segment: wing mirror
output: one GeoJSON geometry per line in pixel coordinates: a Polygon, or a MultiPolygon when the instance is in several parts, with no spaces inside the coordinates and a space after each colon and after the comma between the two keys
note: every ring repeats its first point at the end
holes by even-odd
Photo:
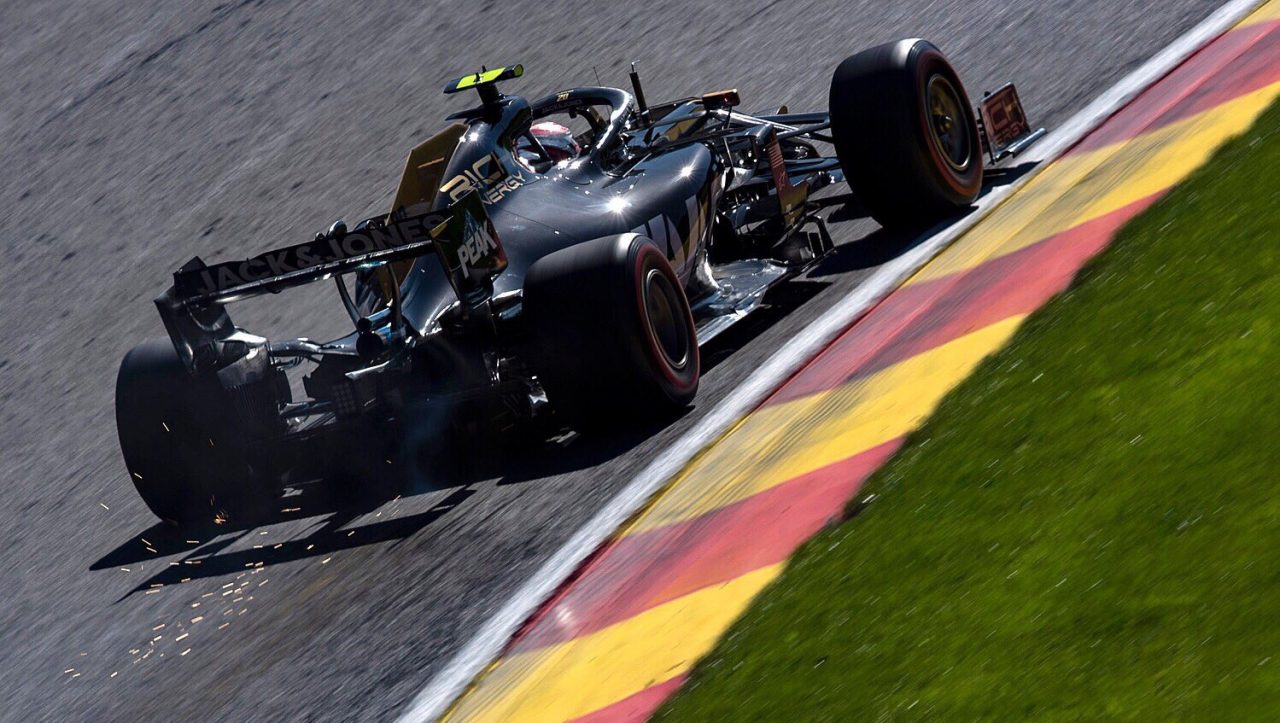
{"type": "Polygon", "coordinates": [[[737,89],[728,89],[702,95],[701,101],[704,107],[709,110],[724,109],[735,107],[740,104],[740,99],[737,89]]]}

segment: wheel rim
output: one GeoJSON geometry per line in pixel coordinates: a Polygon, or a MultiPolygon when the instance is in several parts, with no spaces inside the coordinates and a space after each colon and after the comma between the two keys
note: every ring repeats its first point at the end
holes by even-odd
{"type": "Polygon", "coordinates": [[[943,75],[932,75],[928,81],[926,96],[928,107],[930,134],[934,144],[941,156],[952,169],[959,172],[966,170],[970,162],[972,153],[971,138],[967,124],[964,103],[954,85],[943,75]]]}
{"type": "Polygon", "coordinates": [[[669,366],[678,370],[683,369],[689,362],[690,340],[681,309],[678,293],[669,280],[659,269],[649,269],[644,277],[644,298],[646,317],[656,348],[669,366]]]}

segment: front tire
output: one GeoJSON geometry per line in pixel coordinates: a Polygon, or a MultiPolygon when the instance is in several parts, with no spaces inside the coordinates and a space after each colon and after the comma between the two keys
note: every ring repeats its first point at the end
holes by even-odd
{"type": "Polygon", "coordinates": [[[523,312],[531,338],[531,354],[536,371],[552,402],[575,413],[596,418],[618,411],[646,416],[667,414],[688,406],[695,396],[701,371],[695,326],[684,290],[665,255],[648,239],[632,233],[597,239],[549,254],[531,265],[524,285],[523,312]]]}
{"type": "Polygon", "coordinates": [[[850,56],[838,66],[832,78],[829,101],[833,137],[841,166],[854,192],[871,216],[887,228],[921,228],[974,203],[982,188],[983,162],[975,115],[960,79],[941,51],[925,40],[909,39],[875,47],[850,56]]]}
{"type": "Polygon", "coordinates": [[[207,525],[264,512],[277,491],[252,466],[230,396],[215,378],[190,375],[168,340],[151,340],[132,349],[121,363],[116,386],[116,421],[121,449],[134,486],[148,507],[161,519],[175,526],[207,525]]]}

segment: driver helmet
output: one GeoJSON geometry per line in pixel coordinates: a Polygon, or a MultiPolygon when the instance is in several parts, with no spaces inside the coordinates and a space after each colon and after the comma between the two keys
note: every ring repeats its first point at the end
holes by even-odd
{"type": "Polygon", "coordinates": [[[577,157],[581,151],[581,147],[568,127],[551,121],[542,121],[531,125],[530,132],[544,148],[554,163],[560,163],[577,157]]]}

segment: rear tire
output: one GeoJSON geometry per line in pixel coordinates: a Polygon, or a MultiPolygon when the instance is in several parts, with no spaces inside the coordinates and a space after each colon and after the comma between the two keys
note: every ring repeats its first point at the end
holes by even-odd
{"type": "Polygon", "coordinates": [[[909,39],[875,47],[850,56],[838,66],[832,78],[829,102],[833,137],[841,166],[851,187],[870,215],[887,228],[920,228],[973,203],[981,191],[983,160],[974,112],[960,79],[941,51],[925,40],[909,39]]]}
{"type": "Polygon", "coordinates": [[[688,406],[696,394],[701,369],[695,327],[684,289],[664,254],[648,239],[632,233],[597,239],[549,254],[531,265],[524,285],[523,312],[531,338],[530,353],[535,369],[553,403],[574,413],[598,419],[617,412],[647,416],[668,414],[688,406]]]}
{"type": "Polygon", "coordinates": [[[160,519],[177,526],[204,525],[271,511],[266,508],[277,492],[250,463],[230,396],[215,378],[190,375],[168,340],[151,340],[133,348],[123,359],[116,383],[116,421],[121,448],[130,477],[144,502],[160,519]]]}

